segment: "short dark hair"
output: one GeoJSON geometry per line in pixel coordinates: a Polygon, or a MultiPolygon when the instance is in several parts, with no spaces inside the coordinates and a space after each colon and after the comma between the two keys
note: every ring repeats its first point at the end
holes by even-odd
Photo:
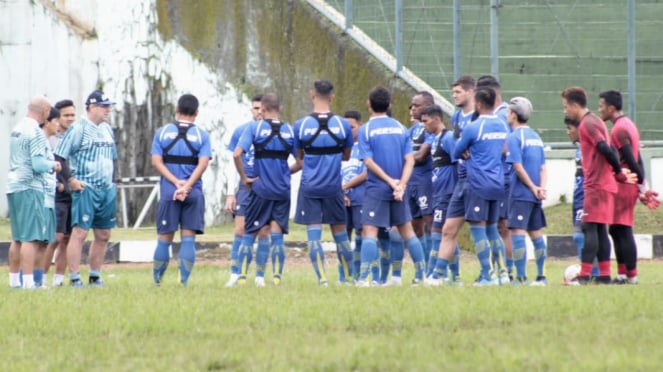
{"type": "Polygon", "coordinates": [[[177,112],[183,115],[191,116],[196,115],[198,110],[199,104],[198,99],[194,95],[190,94],[184,94],[178,99],[177,106],[177,112]]]}
{"type": "Polygon", "coordinates": [[[482,87],[487,87],[491,88],[495,90],[500,90],[501,86],[498,80],[494,76],[490,75],[484,75],[480,77],[479,77],[476,82],[476,86],[477,88],[482,87]]]}
{"type": "Polygon", "coordinates": [[[353,110],[349,110],[344,113],[344,118],[350,118],[354,119],[359,122],[360,122],[362,117],[360,112],[358,111],[353,110]]]}
{"type": "Polygon", "coordinates": [[[468,75],[464,75],[460,77],[452,84],[452,88],[457,86],[461,86],[464,90],[476,89],[476,82],[474,78],[472,76],[468,75]]]}
{"type": "Polygon", "coordinates": [[[577,120],[571,118],[567,116],[565,116],[564,119],[564,123],[565,125],[569,125],[573,126],[578,127],[580,122],[577,120]]]}
{"type": "Polygon", "coordinates": [[[377,86],[370,91],[369,96],[369,103],[372,110],[376,113],[386,113],[389,108],[391,101],[391,94],[388,89],[381,86],[377,86]]]}
{"type": "Polygon", "coordinates": [[[265,94],[264,94],[261,100],[261,104],[265,107],[265,109],[271,112],[275,111],[279,111],[280,107],[280,102],[278,96],[274,93],[267,93],[265,94]]]}
{"type": "Polygon", "coordinates": [[[441,119],[442,119],[444,114],[442,109],[439,105],[435,104],[432,105],[427,107],[426,107],[421,114],[424,115],[431,117],[435,116],[441,119]]]}
{"type": "Polygon", "coordinates": [[[495,103],[496,99],[496,93],[494,89],[490,87],[485,86],[481,86],[476,89],[475,94],[475,102],[480,103],[486,108],[494,108],[495,103]]]}
{"type": "Polygon", "coordinates": [[[418,91],[416,94],[416,96],[422,96],[427,107],[434,104],[434,98],[432,94],[430,92],[426,91],[418,91]]]}
{"type": "Polygon", "coordinates": [[[75,107],[75,106],[72,100],[68,99],[64,99],[59,101],[53,106],[58,110],[61,110],[62,108],[69,107],[75,107]]]}
{"type": "Polygon", "coordinates": [[[262,100],[263,94],[257,94],[253,96],[251,102],[260,102],[262,100]]]}
{"type": "Polygon", "coordinates": [[[314,82],[314,89],[317,95],[321,96],[322,97],[327,97],[331,95],[333,91],[333,85],[330,81],[326,80],[318,80],[314,82]]]}
{"type": "Polygon", "coordinates": [[[613,106],[616,110],[621,111],[623,105],[621,92],[614,90],[607,90],[599,94],[599,98],[602,98],[606,104],[613,106]]]}
{"type": "Polygon", "coordinates": [[[569,87],[563,90],[560,96],[565,99],[569,103],[577,103],[580,107],[585,108],[587,105],[587,94],[583,87],[576,86],[572,86],[574,87],[569,87]]]}
{"type": "Polygon", "coordinates": [[[57,108],[53,107],[51,107],[50,110],[49,115],[46,120],[49,121],[54,120],[52,119],[60,118],[61,115],[59,110],[57,108]]]}

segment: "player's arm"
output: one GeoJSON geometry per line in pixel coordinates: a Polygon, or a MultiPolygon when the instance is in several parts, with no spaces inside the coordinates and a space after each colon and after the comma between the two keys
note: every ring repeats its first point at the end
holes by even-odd
{"type": "Polygon", "coordinates": [[[456,159],[465,159],[464,153],[469,147],[470,143],[470,139],[473,135],[469,132],[472,131],[472,126],[467,126],[463,131],[460,138],[457,142],[454,148],[453,153],[453,157],[456,159]]]}
{"type": "Polygon", "coordinates": [[[174,185],[178,185],[179,179],[172,174],[168,169],[163,161],[163,156],[156,154],[151,154],[151,161],[152,165],[157,172],[163,177],[174,185]]]}
{"type": "Polygon", "coordinates": [[[420,146],[419,151],[413,152],[413,158],[415,163],[417,164],[425,162],[430,155],[431,146],[429,143],[425,143],[420,146]]]}
{"type": "Polygon", "coordinates": [[[290,166],[290,173],[293,174],[301,170],[303,166],[304,150],[302,149],[297,149],[296,152],[295,159],[295,163],[290,166]]]}
{"type": "Polygon", "coordinates": [[[345,149],[344,147],[342,159],[344,161],[348,161],[350,158],[352,150],[352,147],[346,147],[345,149]]]}
{"type": "Polygon", "coordinates": [[[619,182],[626,183],[635,183],[636,179],[636,175],[629,176],[622,171],[619,161],[618,154],[614,147],[609,146],[605,141],[602,140],[597,143],[596,148],[599,153],[604,156],[611,166],[615,175],[615,177],[619,182]]]}
{"type": "Polygon", "coordinates": [[[392,178],[371,158],[364,158],[363,160],[368,170],[375,174],[379,178],[389,185],[392,189],[396,189],[398,187],[399,181],[392,178]]]}
{"type": "Polygon", "coordinates": [[[637,183],[640,184],[644,183],[645,178],[643,169],[634,156],[633,153],[631,143],[625,144],[618,150],[621,156],[629,167],[630,171],[636,174],[638,178],[637,183]]]}
{"type": "Polygon", "coordinates": [[[354,177],[344,184],[342,186],[342,190],[345,191],[349,189],[353,188],[361,184],[366,181],[368,172],[365,168],[363,171],[354,177]]]}
{"type": "Polygon", "coordinates": [[[253,181],[247,177],[245,171],[243,163],[242,158],[244,151],[243,147],[237,146],[233,152],[233,160],[238,174],[242,183],[246,186],[250,188],[251,184],[253,181]]]}

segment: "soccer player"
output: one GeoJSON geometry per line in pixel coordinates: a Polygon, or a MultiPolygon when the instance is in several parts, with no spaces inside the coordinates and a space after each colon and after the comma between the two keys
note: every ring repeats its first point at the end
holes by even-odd
{"type": "MultiPolygon", "coordinates": [[[[457,179],[456,161],[451,158],[455,144],[454,131],[446,127],[443,121],[443,112],[440,106],[434,105],[424,109],[421,117],[427,132],[433,135],[429,139],[432,163],[432,181],[434,193],[432,201],[433,215],[432,231],[431,235],[432,247],[427,268],[427,276],[432,275],[436,263],[439,246],[442,239],[441,231],[444,224],[447,210],[457,179]]],[[[439,275],[435,278],[426,278],[428,285],[431,280],[440,281],[439,275]]]]}
{"type": "Polygon", "coordinates": [[[153,259],[153,278],[156,285],[160,285],[170,260],[170,248],[176,231],[181,228],[181,245],[179,253],[179,263],[180,283],[186,286],[195,262],[195,235],[204,233],[204,224],[205,202],[201,178],[212,156],[209,135],[206,131],[195,124],[199,106],[198,98],[191,94],[183,94],[178,100],[174,122],[165,125],[158,129],[154,136],[151,149],[152,165],[161,176],[160,183],[160,199],[158,203],[156,216],[158,240],[153,259]]]}
{"type": "Polygon", "coordinates": [[[501,159],[504,146],[508,131],[503,122],[494,113],[494,109],[496,93],[492,88],[482,87],[475,91],[475,107],[480,116],[465,128],[454,150],[454,158],[464,157],[466,161],[468,180],[466,191],[466,203],[465,218],[469,223],[475,250],[481,266],[481,280],[475,284],[479,286],[502,284],[501,277],[499,281],[491,279],[490,250],[495,251],[495,246],[503,243],[497,231],[497,224],[499,209],[499,201],[502,197],[504,176],[501,159]]]}
{"type": "Polygon", "coordinates": [[[44,177],[49,173],[60,171],[60,163],[48,159],[49,146],[46,138],[39,127],[39,123],[43,123],[50,113],[51,105],[47,98],[38,95],[30,100],[26,117],[20,120],[12,130],[9,143],[9,169],[6,188],[12,238],[9,254],[9,285],[13,288],[21,288],[19,266],[23,273],[22,288],[31,289],[35,287],[33,273],[38,247],[49,238],[45,234],[47,227],[45,212],[44,177]]]}
{"type": "MultiPolygon", "coordinates": [[[[299,170],[302,164],[296,163],[290,168],[287,161],[289,155],[295,155],[294,142],[294,133],[291,126],[279,119],[280,105],[278,97],[275,93],[264,94],[261,100],[261,111],[262,119],[251,123],[242,134],[233,153],[233,159],[242,182],[249,190],[246,203],[245,232],[238,254],[241,270],[238,285],[246,281],[246,272],[247,256],[252,248],[257,233],[262,236],[270,233],[273,256],[273,281],[275,285],[280,285],[282,279],[285,256],[283,241],[283,233],[288,234],[288,228],[290,205],[290,184],[291,174],[299,170]],[[255,177],[249,177],[244,169],[243,160],[244,153],[250,152],[253,147],[255,161],[254,165],[255,177]]],[[[265,286],[264,273],[270,250],[269,242],[259,242],[256,254],[256,269],[255,286],[265,286]]]]}
{"type": "Polygon", "coordinates": [[[371,265],[378,257],[377,241],[378,229],[396,226],[406,243],[415,266],[415,278],[413,284],[422,282],[425,268],[422,246],[415,234],[411,224],[411,215],[408,207],[404,200],[406,186],[411,175],[414,162],[411,146],[406,129],[402,124],[386,115],[391,103],[391,94],[385,87],[375,87],[369,94],[369,108],[371,112],[371,119],[360,128],[359,135],[360,154],[368,170],[366,189],[362,210],[362,227],[364,236],[362,243],[360,279],[357,283],[358,288],[371,286],[367,280],[371,265]]]}
{"type": "MultiPolygon", "coordinates": [[[[509,184],[511,180],[513,171],[511,165],[506,160],[506,142],[502,158],[502,164],[504,171],[504,190],[503,197],[499,203],[498,232],[502,239],[503,244],[499,243],[499,240],[495,239],[493,232],[489,230],[489,238],[492,243],[491,260],[492,264],[497,267],[497,271],[501,280],[506,278],[506,273],[510,278],[513,265],[511,232],[508,226],[508,196],[510,188],[509,184]]],[[[505,126],[510,133],[512,129],[509,124],[507,116],[508,107],[506,102],[502,100],[500,83],[494,76],[488,75],[484,75],[477,79],[477,88],[482,87],[488,87],[493,89],[496,94],[494,114],[503,121],[505,126]]]]}
{"type": "MultiPolygon", "coordinates": [[[[575,160],[576,166],[574,190],[572,208],[572,218],[574,229],[572,237],[577,249],[578,259],[582,260],[582,250],[584,246],[584,234],[582,231],[583,205],[584,201],[584,178],[582,166],[582,156],[579,145],[579,136],[578,129],[579,121],[565,117],[564,122],[567,128],[567,134],[572,142],[576,145],[575,160]]],[[[594,262],[591,277],[598,277],[599,273],[598,268],[598,263],[595,259],[594,262]]]]}
{"type": "Polygon", "coordinates": [[[412,225],[416,235],[422,246],[426,261],[430,255],[430,228],[432,224],[432,197],[433,193],[431,180],[432,172],[430,149],[431,136],[425,129],[421,119],[422,111],[434,104],[434,99],[431,93],[426,91],[421,91],[412,96],[409,109],[412,125],[408,130],[408,135],[412,143],[413,156],[415,163],[407,188],[407,198],[412,216],[412,225]]]}
{"type": "MultiPolygon", "coordinates": [[[[238,251],[244,234],[246,205],[247,198],[249,191],[239,179],[234,167],[230,173],[230,178],[227,185],[227,198],[225,207],[225,211],[233,214],[234,220],[234,237],[231,249],[231,275],[225,286],[227,287],[234,286],[238,281],[240,273],[240,267],[238,259],[238,251]]],[[[262,94],[254,95],[251,101],[251,109],[252,121],[243,124],[236,128],[232,135],[228,148],[233,153],[244,130],[253,122],[261,119],[261,104],[262,94]]],[[[242,158],[244,169],[248,177],[255,177],[253,168],[254,160],[254,155],[252,147],[242,158]]],[[[249,251],[247,267],[252,258],[252,251],[249,251]]]]}
{"type": "Polygon", "coordinates": [[[640,154],[640,137],[636,125],[622,112],[622,94],[614,89],[599,93],[599,113],[602,120],[612,122],[613,126],[611,132],[610,141],[619,151],[620,167],[636,174],[638,179],[637,184],[620,183],[616,186],[618,190],[614,200],[614,211],[613,220],[609,228],[609,233],[613,241],[618,267],[618,274],[614,282],[618,284],[637,284],[637,249],[632,230],[635,208],[639,195],[642,195],[643,203],[652,209],[656,209],[658,205],[657,192],[648,189],[645,176],[644,168],[640,154]]]}
{"type": "MultiPolygon", "coordinates": [[[[363,198],[365,191],[365,183],[367,176],[367,171],[365,165],[361,160],[359,155],[358,134],[359,129],[362,125],[360,112],[351,110],[345,112],[344,117],[350,125],[354,142],[349,161],[343,161],[341,169],[342,177],[342,187],[346,209],[346,229],[348,234],[348,238],[352,240],[352,232],[355,231],[355,245],[353,253],[353,260],[352,275],[354,280],[358,280],[361,260],[361,243],[362,239],[361,218],[361,210],[363,198]]],[[[339,276],[344,274],[344,269],[339,259],[339,276]]]]}
{"type": "Polygon", "coordinates": [[[89,258],[89,284],[102,287],[101,269],[112,228],[116,226],[116,188],[113,183],[114,161],[118,158],[113,131],[107,121],[113,104],[102,91],[94,90],[85,101],[87,115],[74,122],[67,131],[55,150],[56,160],[68,160],[68,166],[63,167],[63,177],[67,180],[72,193],[72,232],[67,249],[67,262],[69,267],[71,284],[76,287],[83,287],[79,269],[83,244],[90,229],[93,229],[94,239],[90,247],[89,258]]]}
{"type": "MultiPolygon", "coordinates": [[[[66,259],[66,249],[72,229],[71,222],[71,208],[72,200],[71,191],[68,185],[67,180],[63,178],[62,173],[58,171],[56,181],[55,205],[56,217],[56,241],[47,245],[45,256],[44,269],[44,273],[47,274],[55,254],[55,271],[52,282],[53,286],[61,286],[64,281],[67,262],[66,259]]],[[[55,150],[57,146],[63,137],[65,132],[76,119],[76,113],[73,101],[67,99],[56,102],[54,107],[60,112],[60,116],[56,133],[48,138],[52,149],[55,150]]]]}
{"type": "MultiPolygon", "coordinates": [[[[455,158],[452,150],[452,161],[457,162],[457,181],[447,209],[445,221],[442,227],[442,240],[439,247],[438,258],[430,280],[428,284],[435,285],[442,284],[441,278],[445,278],[448,269],[453,273],[450,283],[462,284],[459,277],[459,259],[460,251],[457,241],[458,234],[465,220],[465,192],[467,181],[467,169],[463,158],[455,158]]],[[[451,116],[451,125],[454,132],[454,137],[457,141],[466,127],[472,122],[475,115],[475,80],[470,76],[466,75],[461,77],[452,84],[452,97],[458,110],[451,116]]]]}
{"type": "MultiPolygon", "coordinates": [[[[56,173],[43,174],[45,201],[44,199],[46,230],[45,232],[47,241],[38,247],[35,266],[33,273],[35,287],[42,287],[46,288],[44,278],[46,254],[47,247],[55,244],[56,240],[56,216],[55,205],[56,183],[56,173]]],[[[60,116],[60,112],[56,108],[52,107],[47,118],[40,126],[44,135],[47,139],[56,133],[60,116]]],[[[47,143],[46,159],[50,161],[54,161],[53,148],[47,143]]]]}
{"type": "Polygon", "coordinates": [[[516,284],[527,284],[526,266],[527,261],[526,240],[526,232],[533,242],[537,269],[537,276],[535,281],[530,284],[534,286],[543,286],[547,285],[544,269],[545,260],[547,255],[546,244],[541,230],[547,225],[541,202],[547,197],[546,185],[547,175],[543,142],[537,133],[527,124],[532,112],[531,102],[526,97],[515,97],[509,100],[507,118],[513,130],[508,136],[507,140],[508,150],[506,160],[513,168],[508,199],[508,224],[513,242],[513,257],[516,268],[516,284]]]}
{"type": "Polygon", "coordinates": [[[607,128],[602,120],[587,109],[587,97],[586,92],[583,88],[574,86],[565,89],[561,94],[564,114],[573,120],[579,121],[579,136],[581,151],[583,158],[584,189],[583,222],[582,226],[585,237],[585,242],[582,253],[581,273],[578,277],[578,284],[589,284],[594,258],[598,260],[599,272],[598,283],[609,284],[611,280],[610,271],[610,246],[606,224],[613,223],[614,205],[614,195],[617,191],[617,181],[624,183],[634,183],[638,175],[622,171],[617,154],[610,145],[607,128]]]}
{"type": "Polygon", "coordinates": [[[298,161],[302,163],[302,174],[294,222],[307,225],[307,234],[310,259],[320,285],[324,286],[328,285],[324,267],[325,256],[321,244],[321,224],[329,224],[337,249],[337,255],[343,269],[338,281],[343,282],[351,277],[351,272],[353,255],[346,229],[346,221],[344,197],[342,189],[341,162],[349,160],[354,142],[349,124],[345,119],[331,112],[330,106],[334,96],[332,83],[327,80],[317,80],[310,94],[313,105],[313,113],[297,121],[294,127],[296,148],[298,161]]]}

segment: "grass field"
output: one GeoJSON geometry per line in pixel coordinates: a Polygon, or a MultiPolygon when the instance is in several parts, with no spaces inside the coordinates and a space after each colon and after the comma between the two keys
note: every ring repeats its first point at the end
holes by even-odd
{"type": "MultiPolygon", "coordinates": [[[[479,269],[473,254],[463,254],[463,287],[400,287],[358,288],[336,285],[325,288],[318,287],[306,256],[288,261],[282,287],[254,288],[252,278],[246,286],[229,288],[222,287],[229,275],[227,251],[197,265],[187,288],[178,285],[176,262],[172,262],[162,287],[152,286],[150,265],[138,264],[107,265],[104,270],[105,288],[74,289],[67,287],[33,291],[12,290],[0,285],[1,349],[0,370],[334,370],[453,370],[658,370],[663,354],[659,329],[663,303],[659,296],[663,279],[660,261],[641,261],[639,286],[562,287],[562,271],[574,261],[548,260],[547,273],[550,284],[547,288],[511,287],[474,288],[470,284],[479,269]]],[[[568,204],[547,209],[550,233],[568,233],[570,229],[568,204]]],[[[638,233],[658,233],[662,214],[638,209],[638,233]]],[[[113,240],[154,239],[154,230],[114,230],[113,240]]],[[[232,225],[210,227],[204,241],[229,241],[232,237],[232,225]]],[[[289,240],[305,241],[305,230],[295,224],[289,240]]],[[[7,220],[0,221],[0,240],[8,240],[7,220]]],[[[411,262],[406,258],[404,282],[413,278],[411,262]]],[[[328,256],[327,273],[335,280],[334,258],[328,256]]],[[[7,279],[7,267],[3,267],[0,276],[7,279]]],[[[533,276],[533,263],[527,268],[533,276]]]]}
{"type": "MultiPolygon", "coordinates": [[[[325,288],[316,286],[312,270],[302,261],[288,267],[282,287],[222,287],[228,276],[227,265],[197,265],[187,288],[178,285],[175,265],[171,265],[162,288],[152,286],[149,266],[108,266],[105,272],[106,287],[90,289],[54,288],[29,292],[0,288],[0,303],[2,355],[0,369],[5,370],[379,370],[657,370],[663,357],[659,327],[663,304],[659,297],[663,275],[658,262],[641,262],[641,284],[637,286],[561,287],[561,272],[571,261],[551,261],[547,271],[552,283],[547,287],[509,287],[476,288],[467,285],[479,268],[470,256],[463,260],[465,287],[402,287],[358,288],[335,285],[325,288]]],[[[408,261],[404,279],[412,278],[411,265],[408,261]]]]}

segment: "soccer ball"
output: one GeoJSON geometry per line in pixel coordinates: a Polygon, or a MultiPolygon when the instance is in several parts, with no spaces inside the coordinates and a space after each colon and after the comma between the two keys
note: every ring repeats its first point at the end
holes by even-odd
{"type": "Polygon", "coordinates": [[[576,281],[576,280],[579,275],[581,271],[581,267],[580,264],[576,263],[569,266],[565,269],[564,274],[564,282],[565,284],[569,284],[572,282],[576,281]]]}

